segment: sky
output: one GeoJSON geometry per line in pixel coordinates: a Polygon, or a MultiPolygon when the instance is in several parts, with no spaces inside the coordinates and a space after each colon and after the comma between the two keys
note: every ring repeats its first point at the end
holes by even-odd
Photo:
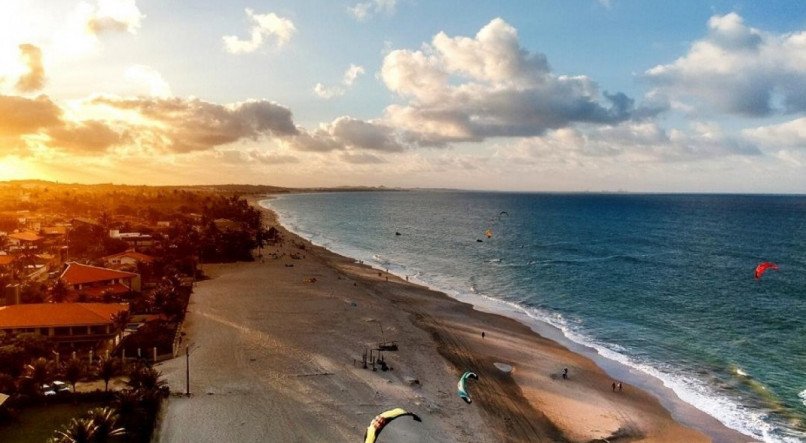
{"type": "Polygon", "coordinates": [[[806,10],[801,1],[701,1],[649,2],[637,0],[504,1],[345,0],[321,1],[5,0],[0,7],[0,180],[34,178],[65,182],[181,185],[243,183],[298,187],[343,186],[432,187],[488,190],[785,193],[806,193],[806,10]]]}

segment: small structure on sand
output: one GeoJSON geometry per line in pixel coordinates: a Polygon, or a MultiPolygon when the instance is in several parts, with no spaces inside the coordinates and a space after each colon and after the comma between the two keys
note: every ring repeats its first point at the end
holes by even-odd
{"type": "Polygon", "coordinates": [[[497,362],[493,362],[494,366],[499,370],[507,374],[510,374],[513,370],[514,369],[511,365],[503,363],[497,362]]]}

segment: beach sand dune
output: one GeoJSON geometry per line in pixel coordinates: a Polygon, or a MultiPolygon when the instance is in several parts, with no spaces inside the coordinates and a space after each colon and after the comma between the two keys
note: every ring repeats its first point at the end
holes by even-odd
{"type": "MultiPolygon", "coordinates": [[[[190,397],[172,395],[163,411],[157,440],[167,442],[258,442],[359,441],[374,415],[398,406],[422,416],[422,424],[405,417],[393,422],[383,432],[381,441],[433,442],[586,441],[610,437],[612,441],[708,441],[707,437],[674,421],[654,397],[628,386],[621,393],[610,390],[611,379],[589,359],[571,352],[513,320],[474,310],[471,306],[316,247],[281,228],[285,243],[264,250],[265,262],[203,266],[210,279],[197,283],[184,327],[190,347],[190,397]],[[362,368],[362,353],[392,339],[398,343],[399,351],[382,353],[389,371],[362,368]],[[466,369],[477,373],[480,380],[469,382],[473,404],[465,404],[456,394],[456,381],[466,369]],[[514,366],[510,374],[495,368],[496,361],[514,366]],[[569,379],[562,379],[562,368],[569,368],[569,379]]],[[[175,394],[185,391],[185,359],[184,355],[159,365],[175,394]]],[[[271,225],[275,215],[265,211],[271,225]]]]}

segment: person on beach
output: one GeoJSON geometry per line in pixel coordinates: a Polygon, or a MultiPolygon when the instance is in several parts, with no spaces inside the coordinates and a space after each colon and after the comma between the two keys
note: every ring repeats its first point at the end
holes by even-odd
{"type": "Polygon", "coordinates": [[[485,333],[486,332],[482,331],[481,335],[484,340],[485,337],[485,333]]]}
{"type": "Polygon", "coordinates": [[[562,375],[563,379],[567,379],[568,377],[568,368],[564,368],[563,371],[562,375]]]}
{"type": "Polygon", "coordinates": [[[619,382],[618,385],[618,391],[621,392],[623,391],[623,387],[621,382],[619,382]]]}
{"type": "Polygon", "coordinates": [[[617,385],[616,384],[614,381],[612,384],[612,391],[615,392],[616,390],[617,385]]]}

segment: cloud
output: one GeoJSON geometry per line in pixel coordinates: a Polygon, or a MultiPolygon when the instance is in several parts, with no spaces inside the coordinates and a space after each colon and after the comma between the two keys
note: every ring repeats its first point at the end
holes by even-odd
{"type": "Polygon", "coordinates": [[[137,95],[146,95],[158,97],[168,97],[172,95],[170,87],[158,71],[151,67],[144,65],[133,65],[126,69],[124,76],[127,81],[140,91],[144,91],[144,94],[137,95]]]}
{"type": "Polygon", "coordinates": [[[801,150],[806,151],[806,116],[801,118],[778,124],[746,129],[742,131],[743,136],[756,142],[770,149],[784,149],[801,150]]]}
{"type": "Polygon", "coordinates": [[[75,122],[52,128],[46,132],[50,139],[49,146],[63,149],[74,152],[96,153],[105,151],[112,146],[118,145],[127,140],[128,137],[115,131],[103,122],[94,120],[75,122]]]}
{"type": "Polygon", "coordinates": [[[794,113],[806,111],[806,41],[806,31],[788,34],[769,33],[747,26],[741,16],[735,13],[730,13],[723,16],[712,16],[708,22],[708,34],[703,38],[694,42],[687,53],[670,64],[656,66],[646,71],[644,77],[661,92],[683,102],[704,103],[719,111],[731,114],[756,117],[766,116],[777,113],[794,113]]]}
{"type": "Polygon", "coordinates": [[[291,20],[278,16],[274,13],[260,14],[255,14],[252,10],[247,8],[245,11],[250,20],[253,24],[250,31],[250,38],[247,40],[243,40],[236,36],[224,36],[223,39],[227,51],[234,54],[250,53],[255,51],[261,47],[267,38],[273,38],[277,47],[281,47],[290,41],[291,37],[295,34],[296,30],[295,26],[291,20]]]}
{"type": "Polygon", "coordinates": [[[339,117],[330,125],[329,132],[336,139],[348,147],[359,149],[387,152],[399,152],[404,150],[404,146],[396,139],[395,133],[392,128],[379,124],[346,117],[339,117]]]}
{"type": "Polygon", "coordinates": [[[24,135],[37,133],[40,129],[58,126],[62,124],[61,116],[62,112],[60,108],[46,96],[42,96],[32,99],[16,96],[10,96],[0,95],[0,132],[0,136],[7,137],[18,137],[24,135]]]}
{"type": "Polygon", "coordinates": [[[474,37],[450,37],[441,32],[419,50],[393,50],[384,59],[381,75],[387,87],[402,98],[406,103],[391,105],[385,110],[384,123],[404,130],[407,141],[422,145],[443,145],[450,142],[481,141],[489,137],[511,137],[539,135],[550,129],[561,128],[576,123],[615,124],[639,116],[644,118],[653,113],[643,107],[635,109],[633,100],[622,93],[600,95],[597,84],[586,76],[553,75],[544,54],[531,53],[520,46],[516,29],[498,17],[486,24],[474,37]]]}
{"type": "Polygon", "coordinates": [[[249,152],[251,161],[259,162],[264,164],[273,165],[286,164],[299,163],[300,159],[292,155],[279,153],[253,151],[249,152]]]}
{"type": "Polygon", "coordinates": [[[340,159],[345,162],[353,164],[379,164],[386,163],[385,160],[375,155],[367,153],[353,153],[345,152],[340,155],[340,159]]]}
{"type": "Polygon", "coordinates": [[[317,83],[314,88],[314,93],[321,98],[328,99],[344,95],[349,88],[352,87],[358,76],[362,75],[365,71],[363,67],[351,64],[344,73],[342,81],[340,85],[327,87],[321,83],[317,83]]]}
{"type": "Polygon", "coordinates": [[[384,13],[382,14],[391,15],[395,13],[397,2],[397,0],[371,0],[364,2],[360,2],[347,9],[358,21],[364,21],[374,15],[384,13]]]}
{"type": "Polygon", "coordinates": [[[297,157],[283,153],[271,152],[265,152],[257,150],[244,151],[234,150],[223,150],[215,153],[218,159],[227,163],[236,164],[241,164],[260,163],[266,165],[274,165],[296,163],[300,161],[297,157]]]}
{"type": "Polygon", "coordinates": [[[27,93],[39,90],[43,87],[45,79],[45,73],[42,61],[42,52],[40,48],[32,44],[25,44],[19,45],[21,56],[29,71],[21,76],[14,87],[19,91],[27,93]]]}
{"type": "Polygon", "coordinates": [[[264,136],[285,137],[295,135],[299,133],[293,121],[292,115],[289,109],[275,103],[263,100],[253,100],[227,105],[223,105],[207,102],[194,98],[151,98],[147,97],[127,98],[101,96],[93,99],[92,104],[133,112],[138,119],[143,121],[143,134],[139,136],[142,142],[157,150],[181,153],[204,150],[246,139],[257,139],[264,136]]]}
{"type": "Polygon", "coordinates": [[[0,96],[0,115],[4,115],[0,122],[0,142],[13,148],[31,147],[28,138],[36,138],[46,147],[71,151],[98,152],[125,141],[125,137],[102,122],[91,120],[74,122],[65,120],[61,108],[44,95],[33,99],[15,96],[0,96]]]}
{"type": "Polygon", "coordinates": [[[565,128],[549,131],[542,136],[522,139],[515,145],[514,152],[529,158],[565,163],[572,162],[584,162],[588,159],[598,162],[607,157],[634,164],[647,162],[662,163],[686,162],[729,157],[758,156],[762,153],[756,144],[747,138],[726,134],[715,124],[695,123],[687,132],[677,129],[665,130],[653,122],[634,122],[630,121],[614,126],[603,126],[580,128],[565,128]]]}
{"type": "Polygon", "coordinates": [[[301,151],[321,152],[349,150],[354,151],[399,152],[403,151],[407,148],[398,138],[397,132],[392,128],[379,122],[365,121],[344,116],[336,119],[332,122],[313,131],[302,133],[290,140],[289,148],[301,151]]]}
{"type": "Polygon", "coordinates": [[[86,19],[86,30],[92,34],[97,35],[107,32],[128,32],[134,34],[140,28],[142,19],[145,17],[138,8],[135,0],[97,0],[97,6],[89,10],[89,14],[86,19]]]}

